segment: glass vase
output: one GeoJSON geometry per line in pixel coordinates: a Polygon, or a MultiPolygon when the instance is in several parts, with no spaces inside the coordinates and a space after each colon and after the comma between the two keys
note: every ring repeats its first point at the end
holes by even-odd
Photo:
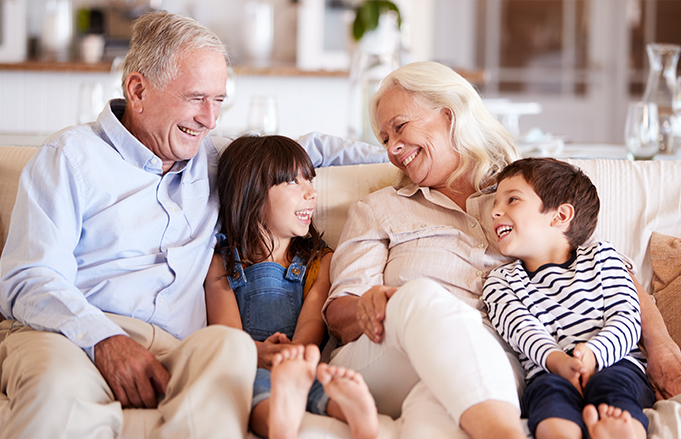
{"type": "Polygon", "coordinates": [[[391,11],[380,14],[378,28],[366,33],[359,42],[353,54],[350,70],[349,123],[348,137],[365,142],[380,145],[379,141],[375,137],[370,126],[368,111],[368,103],[370,98],[379,87],[380,83],[387,75],[400,66],[400,35],[397,23],[397,15],[391,11]]]}
{"type": "Polygon", "coordinates": [[[650,43],[646,46],[649,63],[649,72],[642,101],[647,105],[656,105],[659,119],[659,151],[663,154],[673,154],[678,151],[681,146],[681,129],[678,116],[673,109],[676,83],[676,72],[681,50],[681,46],[669,44],[650,43]]]}

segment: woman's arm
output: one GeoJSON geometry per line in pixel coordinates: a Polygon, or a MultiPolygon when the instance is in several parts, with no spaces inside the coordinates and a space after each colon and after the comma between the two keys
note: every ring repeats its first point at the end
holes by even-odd
{"type": "Polygon", "coordinates": [[[647,373],[650,382],[656,394],[658,400],[670,398],[681,393],[681,349],[670,337],[663,319],[652,298],[632,274],[632,278],[638,293],[641,310],[641,337],[639,345],[646,355],[648,360],[647,373]]]}
{"type": "Polygon", "coordinates": [[[371,201],[367,199],[354,203],[349,210],[341,238],[333,257],[330,274],[332,285],[329,297],[323,311],[332,334],[344,344],[356,340],[363,333],[367,333],[373,341],[378,342],[382,339],[382,322],[385,311],[385,305],[390,296],[387,292],[395,290],[383,286],[383,274],[389,255],[388,243],[389,238],[383,224],[376,218],[371,201]],[[364,298],[360,309],[360,297],[364,298]],[[363,315],[366,323],[360,321],[363,315]]]}
{"type": "Polygon", "coordinates": [[[319,272],[316,279],[310,289],[304,300],[293,337],[292,342],[303,345],[312,344],[319,345],[322,341],[326,330],[326,326],[322,318],[321,310],[327,298],[330,287],[329,270],[332,256],[332,252],[322,256],[319,272]]]}

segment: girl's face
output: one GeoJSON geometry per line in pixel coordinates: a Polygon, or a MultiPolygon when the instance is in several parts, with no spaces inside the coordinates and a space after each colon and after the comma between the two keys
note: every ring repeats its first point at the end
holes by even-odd
{"type": "Polygon", "coordinates": [[[307,235],[311,221],[312,215],[317,204],[317,193],[312,184],[312,180],[307,180],[300,170],[295,179],[291,181],[272,186],[269,190],[266,208],[265,223],[269,228],[275,241],[289,240],[294,237],[301,237],[307,235]]]}
{"type": "Polygon", "coordinates": [[[436,189],[446,187],[447,180],[458,168],[460,164],[459,155],[452,146],[450,131],[453,116],[448,109],[435,110],[424,106],[410,92],[398,87],[386,90],[379,103],[376,116],[379,128],[379,139],[386,147],[390,162],[403,171],[414,183],[436,189]]]}

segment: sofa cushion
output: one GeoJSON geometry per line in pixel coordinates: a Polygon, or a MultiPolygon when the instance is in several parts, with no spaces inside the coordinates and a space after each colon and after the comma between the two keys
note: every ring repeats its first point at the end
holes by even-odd
{"type": "Polygon", "coordinates": [[[655,299],[671,337],[681,347],[681,299],[681,238],[675,237],[653,232],[650,241],[650,254],[653,271],[652,286],[651,293],[655,299]]]}
{"type": "Polygon", "coordinates": [[[18,186],[19,176],[25,165],[37,150],[37,147],[22,147],[0,146],[0,189],[0,224],[0,251],[4,246],[7,235],[7,229],[9,224],[11,211],[14,205],[18,186]]]}

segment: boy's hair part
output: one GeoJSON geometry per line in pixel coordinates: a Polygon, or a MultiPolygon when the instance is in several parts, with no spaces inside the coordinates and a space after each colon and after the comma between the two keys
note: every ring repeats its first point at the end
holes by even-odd
{"type": "Polygon", "coordinates": [[[600,202],[596,188],[586,174],[580,169],[565,162],[550,158],[527,158],[513,162],[497,175],[497,185],[505,179],[519,175],[531,186],[542,201],[542,208],[541,213],[556,209],[562,204],[571,204],[574,209],[574,216],[565,234],[569,244],[574,249],[583,244],[594,232],[596,228],[600,206],[600,202]]]}

